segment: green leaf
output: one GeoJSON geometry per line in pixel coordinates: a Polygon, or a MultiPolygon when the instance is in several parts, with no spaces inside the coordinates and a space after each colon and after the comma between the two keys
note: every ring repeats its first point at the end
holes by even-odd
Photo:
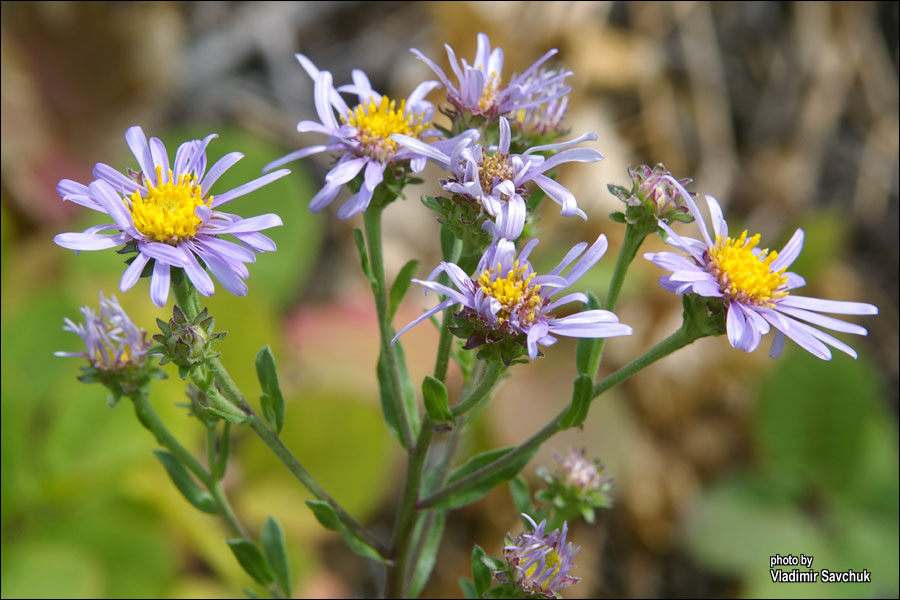
{"type": "MultiPolygon", "coordinates": [[[[442,538],[446,521],[445,513],[439,511],[433,513],[433,522],[421,547],[418,563],[415,565],[410,584],[409,597],[414,598],[418,597],[428,580],[433,569],[442,538]]],[[[419,519],[419,525],[424,524],[427,519],[419,519]]],[[[420,530],[417,534],[417,539],[423,534],[420,530]]]]}
{"type": "Polygon", "coordinates": [[[453,259],[453,254],[456,238],[451,228],[445,225],[442,225],[440,231],[440,240],[443,260],[450,261],[453,259]]]}
{"type": "Polygon", "coordinates": [[[620,211],[616,211],[609,215],[610,219],[615,222],[625,224],[626,222],[625,214],[620,211]]]}
{"type": "Polygon", "coordinates": [[[225,412],[215,408],[209,407],[205,410],[209,413],[219,417],[231,423],[236,424],[242,424],[247,421],[247,417],[225,412]]]}
{"type": "Polygon", "coordinates": [[[477,593],[474,584],[471,579],[465,578],[461,578],[457,581],[462,591],[465,598],[472,600],[476,600],[481,597],[477,593]]]}
{"type": "Polygon", "coordinates": [[[318,500],[306,500],[306,503],[314,513],[317,519],[325,528],[330,530],[339,531],[350,549],[358,555],[385,563],[390,565],[391,561],[382,556],[376,549],[357,536],[355,532],[345,526],[340,520],[337,514],[332,506],[326,502],[318,500]]]}
{"type": "Polygon", "coordinates": [[[389,296],[389,305],[388,320],[392,320],[410,285],[412,277],[415,275],[419,262],[416,260],[410,260],[400,270],[391,288],[389,296]]]}
{"type": "Polygon", "coordinates": [[[373,287],[375,284],[375,280],[373,275],[372,275],[363,233],[358,227],[353,230],[354,239],[360,258],[361,267],[364,274],[373,287]]]}
{"type": "Polygon", "coordinates": [[[471,554],[471,567],[476,595],[480,599],[490,586],[492,578],[492,571],[484,564],[482,560],[486,555],[485,551],[476,543],[471,554]]]}
{"type": "Polygon", "coordinates": [[[535,514],[535,508],[531,496],[530,488],[526,479],[522,475],[518,475],[510,481],[510,492],[515,506],[519,514],[524,513],[531,515],[535,514]]]}
{"type": "MultiPolygon", "coordinates": [[[[395,408],[391,393],[389,365],[381,353],[376,368],[379,383],[379,387],[382,409],[386,424],[393,435],[402,442],[398,425],[400,416],[396,414],[395,408]]],[[[401,344],[398,340],[393,347],[397,361],[403,398],[401,400],[408,414],[412,416],[413,437],[417,436],[418,418],[418,408],[416,402],[415,390],[407,368],[403,349],[401,344]]]]}
{"type": "MultiPolygon", "coordinates": [[[[515,477],[536,453],[538,448],[533,448],[498,472],[482,480],[474,482],[431,507],[435,509],[455,509],[479,500],[501,483],[515,477]]],[[[452,473],[448,480],[448,485],[455,482],[513,451],[517,447],[512,446],[484,452],[470,459],[452,473]]]]}
{"type": "Polygon", "coordinates": [[[154,450],[153,452],[156,457],[164,466],[172,481],[187,501],[191,503],[197,509],[207,513],[214,514],[218,513],[215,501],[209,493],[201,489],[178,459],[168,451],[162,450],[154,450]]]}
{"type": "MultiPolygon", "coordinates": [[[[599,339],[593,338],[579,338],[576,348],[576,366],[579,374],[587,374],[594,377],[592,361],[594,354],[597,350],[598,346],[603,342],[599,339]]],[[[601,308],[600,301],[592,291],[587,292],[588,301],[583,310],[595,310],[601,308]]]]}
{"type": "Polygon", "coordinates": [[[565,429],[575,427],[582,424],[587,416],[592,398],[592,394],[593,384],[592,379],[589,375],[583,374],[575,379],[572,402],[560,422],[560,426],[565,429]]]}
{"type": "Polygon", "coordinates": [[[270,566],[257,546],[248,540],[241,538],[229,539],[226,542],[242,567],[253,579],[262,585],[267,586],[275,580],[270,566]]]}
{"type": "Polygon", "coordinates": [[[283,427],[285,416],[285,403],[280,389],[275,360],[270,347],[266,345],[257,353],[255,362],[257,374],[263,393],[261,397],[261,403],[264,415],[269,422],[275,427],[276,433],[280,433],[283,427]]]}
{"type": "Polygon", "coordinates": [[[273,517],[269,515],[261,531],[261,542],[267,559],[278,583],[286,597],[291,597],[291,580],[284,535],[282,528],[273,517]]]}
{"type": "Polygon", "coordinates": [[[442,422],[453,421],[454,417],[448,406],[448,395],[445,385],[439,380],[430,375],[426,375],[422,384],[422,390],[425,407],[431,419],[438,423],[442,422]]]}

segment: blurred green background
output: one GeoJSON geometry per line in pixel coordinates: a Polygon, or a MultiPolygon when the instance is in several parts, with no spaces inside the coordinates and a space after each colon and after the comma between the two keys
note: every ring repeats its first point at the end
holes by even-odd
{"type": "MultiPolygon", "coordinates": [[[[595,130],[605,162],[573,166],[559,174],[591,218],[586,224],[558,218],[554,205],[544,207],[536,265],[552,266],[573,243],[607,233],[611,251],[582,282],[603,297],[622,231],[605,216],[617,207],[605,184],[626,182],[627,164],[661,162],[722,202],[734,231],[746,226],[779,248],[799,226],[806,230],[806,246],[794,269],[808,280],[806,295],[877,304],[881,314],[861,321],[871,335],[847,340],[861,355],[822,362],[791,345],[780,360],[733,351],[724,339],[702,340],[616,389],[596,404],[583,429],[554,437],[523,472],[536,485],[535,466],[551,464],[550,449],[575,445],[602,459],[616,480],[616,506],[591,525],[572,526],[582,584],[566,589],[565,596],[896,596],[898,592],[898,91],[898,11],[896,3],[366,3],[2,3],[2,482],[2,597],[231,597],[248,584],[225,545],[222,524],[191,509],[169,482],[126,401],[110,410],[101,387],[77,384],[78,360],[53,358],[52,351],[78,349],[79,338],[61,330],[62,319],[114,292],[136,323],[149,329],[172,310],[152,307],[145,280],[124,295],[117,290],[124,265],[115,252],[71,253],[52,244],[53,235],[101,222],[89,211],[61,202],[53,189],[61,177],[87,182],[97,160],[122,168],[133,165],[122,134],[133,123],[165,140],[171,152],[181,141],[218,131],[209,158],[237,149],[247,155],[212,191],[227,190],[258,175],[263,164],[320,138],[295,133],[296,120],[314,117],[311,82],[292,56],[299,50],[344,83],[353,67],[365,69],[376,87],[402,97],[431,73],[407,51],[415,46],[445,66],[443,42],[471,61],[479,30],[506,51],[505,76],[524,69],[551,46],[560,48],[559,63],[575,71],[568,121],[574,135],[595,130]],[[814,568],[870,570],[872,585],[772,585],[768,556],[800,553],[815,556],[814,568]]],[[[237,299],[221,289],[206,303],[228,336],[221,346],[224,362],[249,398],[259,396],[252,359],[262,344],[272,344],[289,404],[284,441],[345,508],[386,539],[404,469],[400,449],[381,423],[374,372],[378,340],[371,300],[349,235],[359,221],[339,222],[331,209],[313,216],[305,207],[331,161],[325,156],[291,165],[292,175],[230,205],[243,217],[276,211],[286,225],[271,232],[280,249],[250,265],[249,296],[237,299]]],[[[296,597],[368,596],[377,593],[380,568],[350,554],[334,534],[322,530],[302,502],[308,495],[253,436],[238,430],[226,485],[238,512],[254,532],[273,513],[287,530],[296,597]]],[[[566,405],[575,345],[563,340],[545,358],[515,369],[459,453],[521,442],[566,405]]],[[[452,515],[427,597],[457,597],[473,542],[499,555],[504,534],[519,528],[508,492],[504,488],[452,515]]],[[[677,328],[681,303],[655,285],[659,270],[637,260],[616,310],[637,334],[608,345],[604,370],[621,365],[677,328]]],[[[426,274],[439,260],[434,219],[416,199],[432,183],[387,210],[386,257],[389,277],[413,256],[426,274]]],[[[151,394],[155,407],[190,448],[202,450],[202,430],[177,406],[185,397],[175,372],[151,394]]],[[[414,381],[430,370],[437,336],[424,325],[405,335],[414,381]]],[[[433,301],[412,289],[394,323],[406,323],[433,301]]]]}

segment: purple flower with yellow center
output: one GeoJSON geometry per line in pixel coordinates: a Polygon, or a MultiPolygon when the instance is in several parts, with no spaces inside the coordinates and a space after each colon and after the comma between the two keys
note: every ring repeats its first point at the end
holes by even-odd
{"type": "Polygon", "coordinates": [[[528,242],[517,256],[515,245],[507,239],[496,240],[485,252],[474,275],[470,278],[456,263],[442,262],[426,280],[412,280],[448,297],[400,330],[394,340],[411,327],[450,306],[461,305],[464,314],[475,319],[495,339],[523,337],[531,361],[538,356],[538,344],[549,347],[558,341],[552,334],[574,337],[603,338],[632,334],[632,327],[619,323],[616,314],[605,310],[589,310],[559,318],[552,315],[555,309],[572,302],[589,302],[585,294],[576,291],[554,299],[557,294],[574,283],[601,258],[607,248],[607,238],[601,234],[593,245],[582,242],[573,247],[559,264],[548,274],[537,276],[527,258],[539,240],[535,239],[528,242]],[[446,272],[455,288],[433,281],[440,272],[446,272]],[[561,273],[572,264],[566,275],[561,273]]]}
{"type": "Polygon", "coordinates": [[[140,172],[129,171],[127,176],[99,162],[92,173],[98,178],[87,186],[63,179],[56,188],[64,200],[76,202],[94,210],[108,214],[115,222],[92,227],[81,233],[65,233],[55,236],[54,241],[60,246],[78,251],[107,249],[131,243],[138,253],[123,275],[119,287],[124,293],[135,284],[149,262],[153,261],[150,295],[154,304],[161,307],[167,302],[171,267],[182,268],[200,293],[209,297],[214,291],[214,284],[206,269],[230,292],[241,297],[249,291],[243,280],[250,275],[244,263],[255,262],[255,253],[276,250],[275,242],[258,231],[283,224],[276,214],[266,214],[246,219],[215,209],[290,173],[286,169],[271,173],[215,196],[208,191],[224,172],[244,156],[238,152],[227,153],[207,171],[206,146],[217,134],[180,144],[171,166],[164,144],[157,138],[147,140],[142,129],[136,126],[128,129],[125,138],[139,165],[140,172]],[[221,238],[226,234],[233,236],[237,243],[221,238]]]}
{"type": "Polygon", "coordinates": [[[544,104],[567,95],[571,88],[562,84],[571,71],[555,71],[549,76],[534,76],[544,62],[557,53],[556,48],[547,52],[521,75],[512,75],[508,85],[503,85],[502,73],[504,56],[501,48],[491,49],[487,34],[479,33],[477,39],[476,57],[471,66],[463,58],[460,65],[452,48],[445,43],[449,63],[458,83],[454,84],[437,64],[416,49],[410,50],[432,69],[447,89],[447,99],[458,113],[480,116],[493,120],[517,110],[526,109],[544,104]]]}
{"type": "Polygon", "coordinates": [[[353,84],[334,88],[331,72],[319,70],[307,57],[297,53],[296,58],[314,81],[315,106],[320,122],[305,120],[298,123],[299,132],[315,131],[329,136],[327,143],[297,150],[266,166],[264,172],[288,162],[323,152],[340,152],[341,156],[326,176],[325,186],[310,200],[310,209],[314,212],[321,210],[333,200],[343,186],[363,172],[363,180],[360,189],[347,200],[338,211],[338,218],[346,219],[366,209],[378,184],[382,182],[385,170],[390,166],[409,161],[412,172],[420,172],[424,167],[426,159],[408,148],[398,146],[391,136],[399,133],[415,139],[441,136],[440,132],[431,125],[434,107],[423,98],[440,83],[429,81],[419,84],[406,100],[399,103],[374,91],[366,75],[360,70],[353,70],[353,84]],[[357,94],[358,104],[351,109],[338,92],[357,94]]]}
{"type": "Polygon", "coordinates": [[[497,223],[492,229],[496,237],[514,240],[520,235],[526,219],[526,206],[523,194],[527,193],[526,185],[532,182],[540,188],[553,200],[560,205],[563,217],[577,215],[586,220],[586,214],[578,208],[576,198],[572,192],[545,174],[562,164],[570,162],[595,162],[603,159],[603,155],[592,148],[571,148],[585,141],[596,140],[596,134],[589,133],[568,141],[532,147],[519,154],[510,154],[511,133],[509,121],[501,116],[499,146],[492,150],[477,143],[477,134],[460,135],[450,155],[436,147],[406,136],[398,135],[393,137],[398,143],[415,151],[450,171],[451,175],[442,185],[445,190],[478,203],[497,223]],[[558,152],[548,157],[537,153],[552,151],[558,152]]]}
{"type": "Polygon", "coordinates": [[[115,297],[105,298],[100,292],[100,312],[96,312],[89,306],[82,307],[81,312],[84,318],[84,323],[76,323],[65,317],[63,329],[79,335],[83,341],[86,350],[79,352],[54,352],[57,357],[83,357],[88,360],[91,366],[102,371],[114,371],[122,369],[129,365],[142,366],[147,351],[151,346],[146,332],[136,326],[121,307],[115,297]]]}
{"type": "Polygon", "coordinates": [[[562,528],[546,533],[547,520],[537,525],[531,517],[524,513],[522,515],[531,525],[532,531],[524,532],[515,538],[507,537],[504,554],[509,569],[495,572],[496,579],[504,583],[512,583],[526,593],[540,595],[550,598],[555,598],[561,589],[577,583],[581,579],[570,574],[575,565],[573,561],[580,548],[566,542],[567,523],[563,523],[562,528]]]}
{"type": "Polygon", "coordinates": [[[541,69],[529,76],[524,87],[536,90],[524,100],[530,106],[526,108],[520,108],[511,113],[511,118],[520,131],[527,136],[541,136],[549,134],[557,134],[565,132],[564,120],[568,105],[568,96],[563,80],[559,77],[561,70],[541,69]],[[544,100],[537,104],[532,104],[533,100],[544,100]]]}
{"type": "Polygon", "coordinates": [[[855,358],[857,354],[852,348],[834,337],[817,329],[814,325],[846,333],[867,335],[866,328],[818,313],[822,312],[852,315],[873,315],[878,313],[877,307],[866,303],[835,301],[793,295],[791,291],[806,284],[802,276],[786,271],[799,255],[804,241],[804,232],[799,228],[780,253],[758,248],[760,235],[749,236],[745,230],[738,238],[731,238],[719,204],[712,196],[706,196],[712,222],[714,238],[710,237],[706,224],[695,202],[673,177],[668,181],[678,188],[700,229],[703,240],[679,236],[663,221],[658,222],[668,235],[666,242],[689,256],[671,252],[645,253],[644,258],[671,272],[660,279],[661,286],[678,294],[694,293],[704,297],[721,298],[727,310],[726,326],[729,342],[734,348],[749,352],[754,351],[771,328],[775,329],[770,355],[774,358],[781,354],[786,336],[820,359],[831,360],[829,345],[855,358]]]}

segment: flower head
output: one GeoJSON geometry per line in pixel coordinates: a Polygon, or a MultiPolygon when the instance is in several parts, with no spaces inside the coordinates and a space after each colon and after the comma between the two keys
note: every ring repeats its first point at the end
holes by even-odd
{"type": "Polygon", "coordinates": [[[867,329],[818,313],[822,312],[857,315],[873,315],[878,313],[877,307],[866,303],[835,301],[793,295],[792,291],[806,284],[803,278],[787,270],[799,255],[804,241],[804,232],[798,229],[780,253],[759,248],[760,234],[749,236],[746,231],[732,239],[716,198],[706,196],[712,222],[714,237],[710,237],[706,224],[695,202],[677,181],[670,177],[668,181],[678,189],[700,229],[702,240],[679,236],[661,220],[659,224],[667,234],[667,243],[688,255],[671,252],[647,253],[643,257],[672,273],[661,277],[660,284],[666,289],[680,294],[693,293],[705,297],[720,298],[727,309],[726,326],[729,341],[734,348],[752,353],[759,345],[762,338],[771,328],[775,329],[770,356],[777,357],[783,349],[785,337],[789,337],[812,354],[824,360],[832,358],[829,345],[856,358],[856,352],[838,339],[817,329],[814,325],[846,333],[866,335],[867,329]]]}
{"type": "Polygon", "coordinates": [[[481,32],[477,38],[477,49],[475,59],[470,66],[463,58],[460,65],[452,48],[445,44],[449,62],[458,83],[454,84],[437,64],[416,49],[410,50],[432,69],[447,89],[447,99],[458,113],[485,117],[492,121],[511,112],[543,105],[566,95],[572,89],[562,83],[571,71],[554,71],[538,73],[539,67],[548,59],[557,53],[556,48],[547,52],[521,75],[513,75],[505,86],[502,73],[504,55],[501,48],[491,49],[488,36],[481,32]]]}
{"type": "Polygon", "coordinates": [[[613,502],[610,494],[614,481],[605,474],[605,470],[598,460],[588,460],[582,452],[570,446],[566,455],[562,456],[554,450],[553,456],[560,467],[552,472],[542,467],[536,472],[548,485],[547,489],[539,490],[536,495],[537,498],[553,506],[555,510],[565,511],[563,514],[573,517],[580,515],[589,523],[595,522],[595,508],[610,508],[613,502]]]}
{"type": "Polygon", "coordinates": [[[568,98],[564,81],[560,76],[563,71],[551,69],[540,69],[528,77],[525,87],[534,90],[525,100],[522,104],[528,104],[528,108],[519,108],[511,114],[512,121],[524,135],[541,137],[550,134],[560,134],[565,132],[564,120],[567,110],[568,98]],[[542,103],[534,104],[539,99],[542,103]]]}
{"type": "Polygon", "coordinates": [[[120,289],[124,292],[133,287],[149,262],[153,261],[150,295],[155,305],[164,306],[168,296],[171,266],[182,268],[200,293],[209,296],[214,292],[214,285],[206,269],[234,295],[246,295],[247,287],[244,281],[249,273],[244,263],[255,262],[255,253],[275,250],[274,242],[258,231],[283,224],[275,213],[245,219],[216,209],[227,203],[288,174],[286,169],[266,175],[215,196],[208,191],[224,172],[244,156],[238,152],[228,153],[207,170],[206,147],[216,134],[181,144],[171,164],[165,147],[157,137],[148,141],[140,126],[127,129],[125,138],[141,170],[125,175],[102,163],[96,164],[93,173],[97,179],[87,186],[68,180],[61,180],[57,188],[63,200],[72,201],[111,216],[113,223],[92,227],[81,233],[65,233],[55,236],[54,241],[60,246],[78,251],[107,249],[127,244],[138,253],[121,278],[120,289]],[[232,235],[238,243],[221,238],[226,234],[232,235]]]}
{"type": "Polygon", "coordinates": [[[513,584],[528,594],[537,594],[553,599],[560,589],[577,583],[580,579],[569,574],[575,566],[573,559],[581,547],[576,547],[570,542],[566,544],[567,522],[560,528],[549,533],[545,532],[547,520],[537,524],[528,515],[523,513],[523,517],[528,520],[532,527],[532,532],[524,532],[515,538],[507,537],[504,553],[509,569],[494,573],[499,581],[513,584]]]}
{"type": "Polygon", "coordinates": [[[334,88],[331,72],[321,71],[304,55],[297,53],[296,58],[314,81],[315,106],[320,122],[305,120],[299,122],[297,128],[299,132],[313,131],[330,136],[326,144],[301,148],[264,167],[266,171],[291,161],[322,152],[337,152],[341,154],[336,164],[327,175],[325,186],[310,200],[310,209],[314,212],[321,210],[333,200],[343,185],[363,173],[362,187],[338,210],[338,217],[344,219],[365,210],[371,201],[376,186],[383,181],[387,167],[409,161],[412,172],[419,172],[424,168],[425,158],[405,147],[398,146],[391,136],[401,134],[417,139],[441,136],[440,132],[431,125],[434,107],[423,98],[440,84],[434,81],[420,83],[405,101],[397,102],[374,91],[366,75],[360,70],[353,70],[353,84],[334,88]],[[338,92],[352,93],[358,97],[358,103],[351,109],[338,92]]]}
{"type": "Polygon", "coordinates": [[[651,168],[647,164],[628,169],[632,182],[631,190],[611,183],[608,187],[611,193],[621,200],[629,207],[626,216],[631,218],[628,222],[647,213],[654,220],[661,220],[668,223],[678,220],[688,222],[692,219],[688,205],[684,201],[680,191],[691,182],[690,178],[677,179],[677,188],[670,172],[660,163],[651,168]]]}
{"type": "Polygon", "coordinates": [[[561,207],[561,215],[566,216],[577,215],[586,220],[586,214],[579,208],[572,192],[545,174],[560,165],[569,162],[595,162],[603,159],[603,155],[594,149],[572,147],[584,141],[595,140],[597,135],[589,133],[569,141],[532,147],[519,154],[510,154],[511,131],[508,119],[500,117],[500,144],[493,149],[479,145],[477,131],[461,135],[449,155],[434,146],[406,136],[398,135],[393,137],[397,142],[432,160],[450,172],[450,176],[442,183],[442,187],[456,196],[478,204],[494,220],[486,226],[496,237],[514,240],[521,234],[526,218],[526,204],[523,195],[527,195],[527,184],[533,182],[561,207]],[[559,151],[547,158],[537,153],[546,151],[559,151]]]}
{"type": "Polygon", "coordinates": [[[63,329],[79,335],[84,343],[84,350],[77,352],[60,351],[53,354],[62,357],[83,357],[90,363],[82,369],[82,375],[78,378],[85,383],[102,382],[111,392],[110,404],[114,405],[120,396],[130,394],[152,377],[164,377],[163,373],[146,359],[151,344],[147,337],[147,332],[137,327],[121,307],[114,296],[107,299],[100,292],[100,311],[96,312],[88,306],[82,307],[83,323],[77,323],[65,317],[63,329]]]}
{"type": "Polygon", "coordinates": [[[606,252],[607,240],[602,234],[590,248],[583,242],[576,245],[550,273],[541,275],[535,273],[527,258],[539,240],[529,241],[517,256],[514,244],[506,239],[497,240],[485,251],[474,274],[471,278],[455,263],[442,262],[426,280],[412,280],[448,298],[400,330],[397,337],[416,324],[449,306],[461,305],[461,315],[475,327],[469,334],[469,348],[483,343],[511,340],[525,347],[532,361],[538,354],[538,344],[548,346],[558,341],[552,334],[574,337],[601,338],[632,334],[632,328],[619,322],[616,314],[603,310],[590,310],[559,318],[553,315],[554,310],[567,303],[589,301],[584,293],[576,292],[554,299],[557,294],[577,281],[606,252]],[[433,281],[440,272],[445,272],[453,283],[454,288],[433,281]],[[563,271],[574,262],[573,266],[562,276],[563,271]]]}

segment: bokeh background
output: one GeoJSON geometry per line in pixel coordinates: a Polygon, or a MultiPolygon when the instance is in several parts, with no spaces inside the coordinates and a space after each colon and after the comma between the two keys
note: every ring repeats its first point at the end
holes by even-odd
{"type": "MultiPolygon", "coordinates": [[[[591,220],[560,220],[551,202],[545,207],[535,262],[552,266],[574,242],[608,235],[611,251],[582,282],[603,298],[623,229],[606,218],[617,207],[605,184],[627,182],[627,165],[660,162],[722,202],[734,231],[746,226],[778,249],[799,226],[806,230],[806,246],[794,269],[808,279],[807,295],[877,304],[881,314],[861,321],[871,335],[849,340],[861,357],[819,361],[790,344],[780,360],[733,351],[724,339],[704,339],[602,397],[581,430],[555,436],[523,472],[535,486],[537,465],[553,465],[549,450],[574,445],[601,459],[616,480],[615,505],[592,525],[572,525],[582,583],[565,591],[567,597],[897,596],[898,590],[898,3],[672,3],[390,2],[2,3],[2,595],[6,597],[230,597],[248,584],[225,545],[222,524],[191,509],[170,485],[127,401],[108,409],[102,387],[77,384],[78,360],[53,358],[52,351],[79,347],[76,336],[61,331],[62,318],[116,290],[123,266],[115,252],[73,254],[54,245],[51,236],[98,222],[87,210],[60,202],[54,187],[61,177],[87,182],[97,160],[123,168],[133,163],[122,134],[133,123],[173,145],[216,130],[212,158],[237,149],[247,155],[220,184],[222,190],[256,176],[264,163],[320,139],[295,133],[296,121],[314,117],[311,82],[292,56],[301,51],[344,83],[353,67],[365,69],[376,88],[401,97],[431,73],[407,51],[414,46],[446,66],[443,42],[471,61],[480,30],[506,51],[505,75],[522,70],[552,46],[560,49],[559,62],[575,71],[569,117],[572,135],[594,130],[606,161],[561,172],[591,220]],[[770,554],[814,555],[814,568],[870,570],[872,585],[772,585],[768,571],[770,554]]],[[[305,208],[329,164],[328,156],[292,164],[293,175],[231,205],[239,215],[279,212],[286,225],[272,234],[280,249],[252,264],[249,296],[237,299],[221,289],[207,303],[228,335],[221,347],[226,364],[249,397],[258,396],[252,357],[264,343],[272,344],[289,401],[285,442],[346,508],[387,538],[404,469],[400,448],[381,423],[374,368],[378,345],[374,311],[350,237],[359,220],[338,221],[332,208],[314,216],[305,208]]],[[[360,597],[377,593],[381,568],[349,553],[334,533],[322,531],[302,501],[308,496],[249,431],[237,431],[227,485],[237,510],[255,532],[271,513],[287,528],[296,597],[360,597]]],[[[574,344],[562,341],[544,359],[514,369],[459,454],[523,441],[566,404],[573,375],[574,344]]],[[[452,515],[427,597],[457,597],[473,543],[499,555],[504,534],[521,528],[506,487],[452,515]]],[[[656,286],[659,270],[638,259],[616,310],[637,334],[608,344],[604,372],[620,366],[679,327],[680,302],[656,286]]],[[[411,256],[421,260],[420,277],[439,261],[434,217],[415,199],[434,183],[390,207],[385,217],[389,277],[411,256]]],[[[192,448],[202,449],[201,430],[176,404],[185,400],[175,373],[153,391],[154,406],[192,448]]],[[[430,371],[436,336],[425,324],[404,337],[414,381],[430,371]]],[[[118,298],[136,321],[149,329],[172,309],[155,310],[144,281],[118,298]]],[[[412,289],[395,322],[404,324],[432,301],[412,289]]]]}

